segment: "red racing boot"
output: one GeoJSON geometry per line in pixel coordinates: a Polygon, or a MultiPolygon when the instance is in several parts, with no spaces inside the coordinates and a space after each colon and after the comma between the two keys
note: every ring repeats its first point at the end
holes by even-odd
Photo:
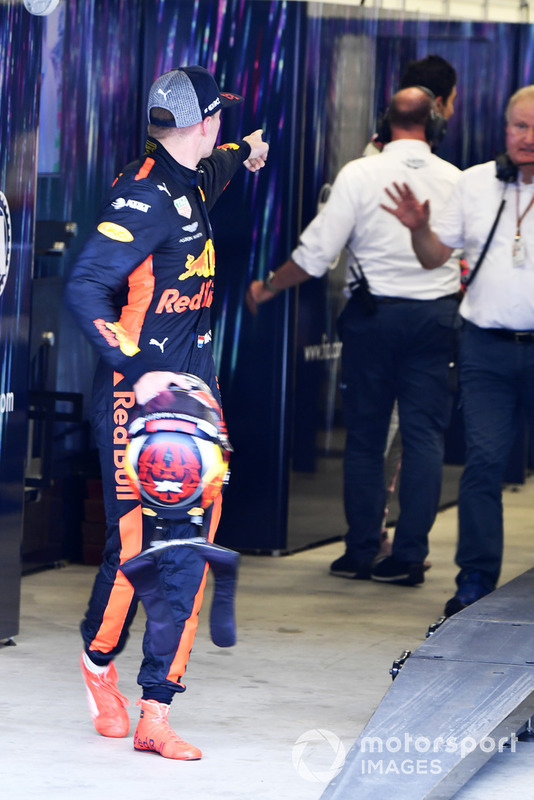
{"type": "Polygon", "coordinates": [[[154,700],[139,700],[136,705],[141,705],[141,716],[134,735],[134,750],[156,752],[167,758],[181,760],[199,760],[202,756],[201,751],[197,748],[181,739],[169,725],[168,716],[170,706],[154,700]]]}
{"type": "Polygon", "coordinates": [[[129,734],[130,721],[126,708],[129,704],[128,700],[120,692],[117,687],[118,675],[112,661],[103,673],[93,673],[85,664],[82,652],[80,663],[86,688],[89,707],[95,729],[103,736],[119,738],[125,737],[129,734]]]}

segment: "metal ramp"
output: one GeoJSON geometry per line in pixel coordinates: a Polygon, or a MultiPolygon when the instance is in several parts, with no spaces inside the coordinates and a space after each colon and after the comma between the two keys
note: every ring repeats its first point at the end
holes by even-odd
{"type": "Polygon", "coordinates": [[[448,800],[499,750],[515,747],[519,735],[530,727],[530,718],[534,716],[534,568],[442,623],[405,662],[378,708],[348,754],[343,768],[321,795],[323,800],[448,800]]]}

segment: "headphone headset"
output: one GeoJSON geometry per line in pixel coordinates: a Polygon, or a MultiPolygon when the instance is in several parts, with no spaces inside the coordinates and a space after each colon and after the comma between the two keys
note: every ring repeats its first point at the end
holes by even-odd
{"type": "Polygon", "coordinates": [[[513,183],[518,180],[520,167],[534,165],[534,161],[524,162],[518,165],[514,163],[506,152],[497,156],[495,160],[496,164],[496,178],[506,183],[513,183]]]}
{"type": "MultiPolygon", "coordinates": [[[[447,127],[447,120],[432,107],[425,128],[425,137],[428,143],[436,146],[443,140],[447,127]]],[[[389,106],[386,111],[382,113],[378,120],[375,141],[385,144],[391,141],[391,127],[389,119],[389,106]]],[[[416,86],[412,88],[417,88],[424,92],[434,101],[436,100],[434,93],[426,87],[422,86],[416,86]]]]}
{"type": "Polygon", "coordinates": [[[517,181],[518,175],[518,167],[510,158],[506,152],[497,156],[495,160],[496,164],[496,178],[506,183],[513,183],[517,181]]]}

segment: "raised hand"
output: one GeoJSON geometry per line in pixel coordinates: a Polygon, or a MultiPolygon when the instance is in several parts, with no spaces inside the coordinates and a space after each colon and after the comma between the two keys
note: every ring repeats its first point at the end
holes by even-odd
{"type": "Polygon", "coordinates": [[[263,141],[262,137],[263,133],[262,129],[258,129],[252,133],[242,138],[248,142],[251,147],[251,152],[247,160],[244,161],[244,165],[249,171],[254,172],[264,167],[266,162],[269,148],[269,144],[263,141]]]}
{"type": "Polygon", "coordinates": [[[389,213],[396,217],[403,225],[412,231],[414,231],[424,227],[428,224],[430,216],[430,204],[428,199],[420,203],[414,193],[406,183],[400,185],[394,182],[392,189],[385,189],[388,196],[394,204],[393,208],[380,203],[380,206],[389,213]]]}

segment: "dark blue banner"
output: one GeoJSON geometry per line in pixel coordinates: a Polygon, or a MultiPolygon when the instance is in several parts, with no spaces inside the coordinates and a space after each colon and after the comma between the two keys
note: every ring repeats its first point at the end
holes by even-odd
{"type": "Polygon", "coordinates": [[[0,638],[18,633],[20,586],[20,554],[24,497],[24,471],[27,435],[29,325],[37,148],[36,144],[39,86],[41,21],[29,14],[19,2],[0,4],[0,107],[0,245],[0,638]]]}

